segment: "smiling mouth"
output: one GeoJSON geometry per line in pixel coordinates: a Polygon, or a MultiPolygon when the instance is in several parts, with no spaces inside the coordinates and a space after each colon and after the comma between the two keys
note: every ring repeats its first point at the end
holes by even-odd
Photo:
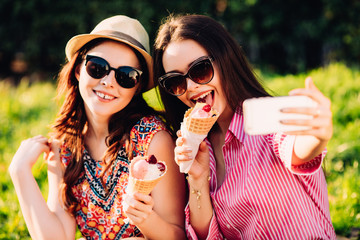
{"type": "Polygon", "coordinates": [[[103,99],[107,100],[111,100],[115,98],[116,97],[105,94],[101,92],[94,91],[97,96],[103,99]]]}
{"type": "Polygon", "coordinates": [[[212,90],[210,91],[208,91],[202,94],[191,99],[190,99],[192,102],[196,104],[196,102],[208,103],[208,104],[212,105],[213,98],[214,94],[214,91],[212,90]]]}

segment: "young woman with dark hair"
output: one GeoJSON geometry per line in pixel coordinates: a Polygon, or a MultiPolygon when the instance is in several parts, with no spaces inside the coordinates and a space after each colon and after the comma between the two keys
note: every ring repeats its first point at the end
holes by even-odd
{"type": "Polygon", "coordinates": [[[66,54],[69,61],[64,66],[59,74],[58,91],[59,97],[65,96],[64,101],[54,125],[50,138],[38,136],[23,141],[13,159],[9,169],[26,223],[32,239],[75,239],[76,224],[85,239],[185,239],[183,210],[185,206],[185,179],[178,171],[174,160],[174,142],[168,130],[156,111],[149,107],[142,97],[142,93],[153,86],[152,73],[152,60],[149,54],[149,42],[147,32],[137,20],[124,16],[115,16],[101,21],[90,34],[82,34],[71,38],[66,47],[66,54]],[[149,195],[137,193],[131,198],[126,198],[127,207],[123,206],[126,186],[129,178],[129,164],[135,156],[153,155],[160,161],[166,162],[168,168],[166,174],[149,195]],[[49,188],[48,199],[46,203],[32,174],[31,168],[42,152],[47,154],[49,188]]]}
{"type": "MultiPolygon", "coordinates": [[[[305,88],[292,90],[289,95],[305,95],[317,102],[318,108],[290,108],[286,112],[306,114],[313,117],[309,120],[293,119],[286,123],[307,126],[309,130],[261,135],[249,135],[245,133],[242,105],[246,99],[270,96],[258,81],[239,46],[222,25],[209,17],[198,15],[171,16],[161,25],[155,42],[154,53],[154,77],[160,86],[160,94],[165,107],[167,117],[174,132],[179,129],[186,110],[197,102],[205,102],[220,113],[217,121],[209,133],[205,141],[201,143],[193,164],[188,172],[189,200],[185,213],[188,239],[336,239],[330,217],[326,183],[321,166],[326,151],[325,147],[332,135],[332,117],[329,100],[315,86],[311,78],[305,79],[305,88]]],[[[175,151],[175,161],[179,163],[191,160],[191,150],[179,130],[175,151]]]]}

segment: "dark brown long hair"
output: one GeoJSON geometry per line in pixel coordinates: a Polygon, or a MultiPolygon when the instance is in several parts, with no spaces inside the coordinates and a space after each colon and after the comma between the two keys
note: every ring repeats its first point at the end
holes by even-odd
{"type": "MultiPolygon", "coordinates": [[[[65,97],[57,117],[53,125],[51,136],[64,142],[66,146],[72,153],[72,158],[65,170],[62,187],[62,192],[64,204],[70,213],[74,214],[77,203],[71,189],[84,170],[83,154],[85,146],[84,135],[88,122],[85,112],[84,103],[79,91],[78,81],[75,76],[76,69],[84,61],[84,57],[89,50],[102,43],[111,40],[99,38],[89,42],[80,49],[70,61],[65,64],[59,74],[57,92],[58,99],[65,97]]],[[[148,106],[143,98],[141,93],[145,90],[149,80],[149,73],[146,62],[142,55],[133,49],[139,60],[143,72],[138,90],[134,97],[126,107],[113,115],[110,119],[108,127],[109,133],[106,139],[106,144],[108,148],[104,156],[103,160],[111,159],[106,163],[107,165],[102,173],[102,175],[109,169],[115,159],[120,147],[124,144],[129,147],[130,133],[131,129],[142,116],[159,115],[155,110],[148,106]]],[[[132,150],[130,147],[126,149],[129,158],[132,158],[132,150]]]]}
{"type": "MultiPolygon", "coordinates": [[[[222,25],[213,19],[209,17],[201,15],[180,15],[176,16],[170,15],[160,27],[156,39],[154,46],[154,80],[156,85],[158,85],[157,79],[165,73],[162,61],[163,54],[166,48],[171,41],[175,41],[191,39],[200,44],[214,59],[214,63],[218,68],[223,90],[226,94],[226,100],[234,112],[241,107],[243,101],[248,98],[254,97],[269,96],[269,95],[257,79],[240,46],[222,25]]],[[[169,94],[160,87],[160,95],[165,108],[167,119],[175,131],[179,129],[184,113],[189,108],[176,97],[169,94]]]]}

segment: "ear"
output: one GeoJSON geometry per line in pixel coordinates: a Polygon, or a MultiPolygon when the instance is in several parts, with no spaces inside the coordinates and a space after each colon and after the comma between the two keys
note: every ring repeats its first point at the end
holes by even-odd
{"type": "Polygon", "coordinates": [[[78,81],[79,81],[80,77],[81,64],[78,64],[75,69],[75,76],[78,81]]]}

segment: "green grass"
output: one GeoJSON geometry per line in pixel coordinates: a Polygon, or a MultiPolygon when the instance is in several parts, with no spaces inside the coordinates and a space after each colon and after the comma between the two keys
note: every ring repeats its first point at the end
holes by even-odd
{"type": "MultiPolygon", "coordinates": [[[[360,69],[349,68],[342,64],[337,63],[307,73],[296,75],[278,76],[259,72],[258,74],[263,80],[266,86],[278,95],[286,95],[291,89],[303,87],[305,77],[311,75],[319,89],[332,100],[332,105],[334,129],[334,134],[328,145],[328,152],[324,166],[327,178],[331,216],[336,232],[344,236],[349,235],[351,228],[360,226],[360,171],[359,167],[360,151],[359,131],[360,127],[360,69]]],[[[13,155],[20,144],[22,140],[40,134],[47,135],[49,128],[55,117],[58,107],[53,99],[55,95],[55,86],[51,83],[34,83],[30,84],[24,80],[17,88],[0,81],[0,94],[3,98],[0,102],[0,239],[30,239],[21,213],[16,195],[7,170],[13,155]]],[[[41,157],[32,170],[39,183],[45,199],[47,194],[46,168],[41,157]]],[[[145,99],[156,109],[160,109],[161,105],[157,100],[155,91],[152,90],[144,94],[145,99]]]]}

